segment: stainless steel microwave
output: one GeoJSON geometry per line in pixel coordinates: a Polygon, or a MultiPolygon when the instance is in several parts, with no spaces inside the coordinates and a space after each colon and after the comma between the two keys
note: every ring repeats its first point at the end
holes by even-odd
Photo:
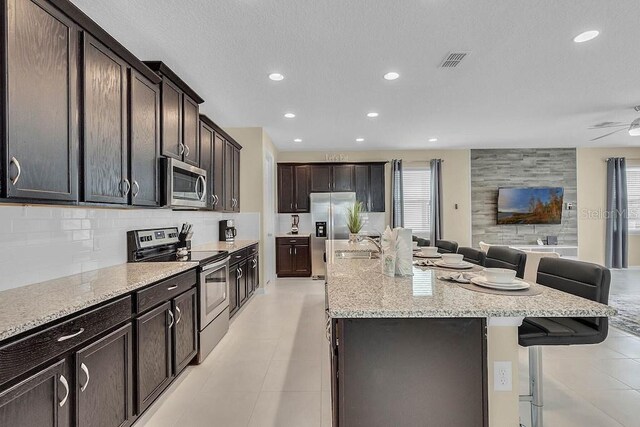
{"type": "Polygon", "coordinates": [[[207,174],[205,170],[172,158],[163,158],[164,184],[164,205],[174,208],[207,208],[207,174]]]}

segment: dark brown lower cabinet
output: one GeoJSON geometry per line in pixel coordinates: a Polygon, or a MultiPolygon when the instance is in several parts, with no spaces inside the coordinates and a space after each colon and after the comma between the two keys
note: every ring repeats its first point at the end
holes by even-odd
{"type": "Polygon", "coordinates": [[[254,293],[258,286],[259,282],[259,266],[258,255],[253,255],[248,258],[247,261],[246,289],[247,295],[250,296],[254,293]]]}
{"type": "Polygon", "coordinates": [[[175,320],[172,319],[172,302],[168,301],[136,319],[137,351],[137,405],[138,413],[142,413],[160,394],[169,384],[172,379],[172,327],[175,320]]]}
{"type": "Polygon", "coordinates": [[[233,264],[230,265],[229,272],[229,306],[230,316],[233,316],[249,299],[258,287],[259,283],[258,244],[231,253],[231,257],[233,264]]]}
{"type": "Polygon", "coordinates": [[[197,291],[195,287],[184,293],[174,299],[175,327],[173,328],[175,334],[174,338],[175,346],[174,371],[176,375],[183,370],[195,356],[198,350],[197,305],[197,291]]]}
{"type": "Polygon", "coordinates": [[[407,426],[488,427],[486,321],[481,318],[426,318],[422,319],[333,319],[331,330],[333,427],[365,426],[372,427],[407,426]]]}
{"type": "Polygon", "coordinates": [[[77,427],[123,427],[131,425],[133,414],[133,372],[132,327],[130,323],[77,352],[75,365],[76,375],[76,381],[75,394],[77,398],[76,411],[77,427]]]}
{"type": "Polygon", "coordinates": [[[229,305],[230,317],[234,315],[240,307],[238,296],[238,284],[239,280],[238,277],[240,274],[239,267],[238,263],[234,265],[230,266],[229,273],[229,305]]]}
{"type": "Polygon", "coordinates": [[[309,238],[296,237],[296,238],[283,237],[281,238],[276,238],[276,273],[278,277],[309,277],[311,274],[311,255],[309,238]]]}
{"type": "Polygon", "coordinates": [[[242,306],[248,298],[247,289],[246,282],[247,284],[247,264],[246,260],[245,260],[238,264],[239,271],[240,269],[240,274],[237,279],[238,285],[237,283],[239,305],[242,306]]]}
{"type": "Polygon", "coordinates": [[[72,403],[70,377],[67,372],[65,360],[60,360],[47,367],[14,386],[0,393],[0,426],[23,427],[65,427],[70,425],[69,409],[72,403]]]}

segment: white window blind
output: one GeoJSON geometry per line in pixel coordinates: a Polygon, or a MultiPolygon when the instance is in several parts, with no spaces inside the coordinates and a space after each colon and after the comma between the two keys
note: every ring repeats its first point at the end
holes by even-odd
{"type": "Polygon", "coordinates": [[[640,166],[627,166],[627,181],[628,203],[628,221],[629,231],[640,233],[640,166]]]}
{"type": "Polygon", "coordinates": [[[428,165],[420,166],[413,166],[405,165],[403,168],[403,198],[404,220],[404,227],[412,229],[413,234],[417,235],[428,236],[430,232],[431,219],[430,216],[430,205],[431,201],[430,190],[430,169],[428,165]]]}

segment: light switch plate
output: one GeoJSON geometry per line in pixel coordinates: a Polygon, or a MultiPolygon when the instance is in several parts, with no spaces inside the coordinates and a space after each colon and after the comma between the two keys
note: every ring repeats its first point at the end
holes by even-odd
{"type": "Polygon", "coordinates": [[[512,361],[494,361],[494,391],[512,391],[513,386],[512,383],[512,361]]]}

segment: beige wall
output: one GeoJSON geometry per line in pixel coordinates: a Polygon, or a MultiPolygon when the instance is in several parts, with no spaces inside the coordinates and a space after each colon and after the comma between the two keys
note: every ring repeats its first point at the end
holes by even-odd
{"type": "MultiPolygon", "coordinates": [[[[260,242],[259,255],[261,260],[267,259],[263,256],[266,245],[265,230],[265,214],[264,168],[266,151],[271,153],[277,162],[278,153],[269,136],[261,127],[251,127],[249,128],[228,128],[224,129],[243,147],[241,154],[240,183],[240,206],[242,212],[256,212],[260,214],[260,242]]],[[[264,286],[265,270],[265,263],[260,262],[260,283],[264,286]]]]}
{"type": "MultiPolygon", "coordinates": [[[[625,157],[629,159],[640,159],[640,148],[577,148],[577,204],[579,259],[597,263],[604,264],[605,250],[605,221],[602,214],[606,206],[606,164],[605,159],[609,157],[625,157]]],[[[640,266],[640,235],[630,235],[629,242],[629,266],[640,266]]]]}
{"type": "MultiPolygon", "coordinates": [[[[470,150],[386,150],[382,151],[326,152],[278,152],[278,162],[315,162],[326,161],[327,154],[346,156],[347,160],[356,162],[369,161],[389,161],[393,159],[402,159],[407,162],[420,161],[428,161],[435,158],[439,158],[444,160],[442,171],[443,175],[443,235],[445,239],[454,240],[463,246],[469,246],[471,242],[471,200],[470,177],[470,150]],[[454,208],[457,203],[458,209],[454,208]]],[[[386,222],[390,224],[391,190],[391,166],[387,163],[386,170],[386,222]]]]}

